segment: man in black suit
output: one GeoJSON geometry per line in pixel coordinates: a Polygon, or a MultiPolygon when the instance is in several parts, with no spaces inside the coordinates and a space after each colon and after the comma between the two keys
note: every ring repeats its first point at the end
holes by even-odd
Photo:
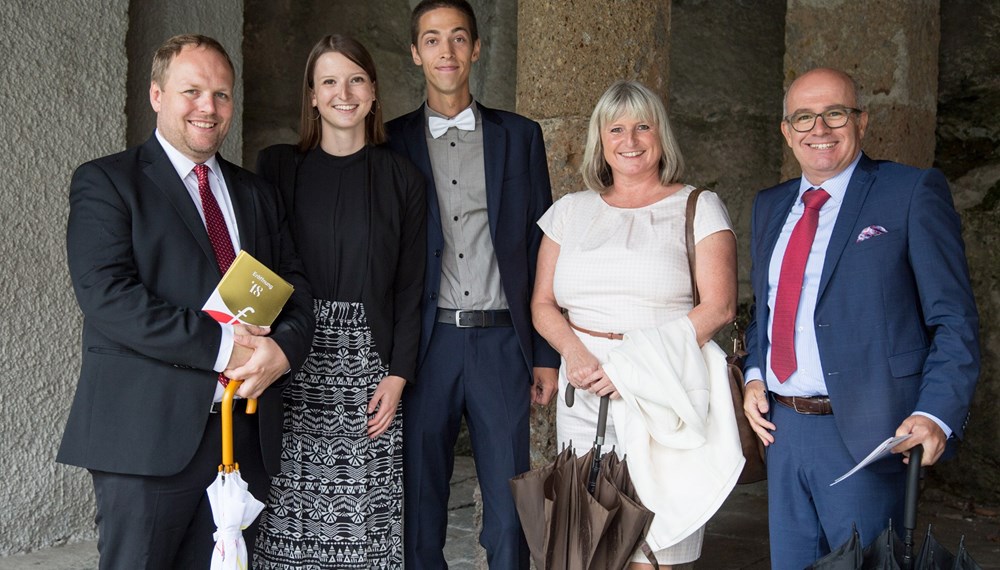
{"type": "Polygon", "coordinates": [[[427,250],[419,372],[404,392],[404,550],[407,569],[445,569],[444,550],[450,477],[453,467],[455,442],[463,415],[468,423],[484,505],[483,527],[480,541],[486,549],[491,569],[528,568],[528,555],[507,480],[529,468],[529,402],[546,405],[556,391],[559,356],[532,327],[529,305],[541,232],[535,222],[552,203],[544,144],[540,125],[516,114],[490,109],[473,100],[468,82],[471,66],[479,57],[480,44],[474,12],[465,0],[425,0],[414,8],[411,20],[411,56],[424,71],[428,103],[388,124],[391,147],[415,163],[426,177],[428,203],[427,250]]]}
{"type": "MultiPolygon", "coordinates": [[[[95,486],[101,569],[208,568],[212,554],[214,526],[205,490],[215,477],[220,455],[220,402],[224,377],[244,379],[237,396],[261,399],[257,416],[247,416],[239,403],[234,415],[235,455],[252,494],[264,501],[271,472],[278,469],[282,419],[281,382],[274,384],[304,360],[310,345],[313,323],[310,294],[273,188],[252,174],[224,160],[217,154],[232,121],[234,69],[222,45],[209,37],[190,35],[173,37],[155,52],[149,97],[157,116],[157,130],[145,144],[79,166],[71,182],[67,243],[69,266],[75,292],[84,317],[82,370],[57,461],[89,469],[95,486]],[[220,324],[200,310],[238,250],[245,250],[293,284],[295,293],[270,330],[220,324]]],[[[255,524],[244,532],[251,553],[256,530],[255,524]]]]}

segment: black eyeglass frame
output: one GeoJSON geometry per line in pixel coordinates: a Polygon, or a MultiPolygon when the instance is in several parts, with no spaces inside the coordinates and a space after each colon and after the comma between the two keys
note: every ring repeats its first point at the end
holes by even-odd
{"type": "Polygon", "coordinates": [[[788,123],[793,130],[800,133],[806,133],[815,128],[816,120],[821,117],[825,125],[831,129],[837,129],[846,126],[849,121],[852,114],[861,114],[863,111],[859,109],[848,107],[836,107],[827,110],[821,113],[797,113],[783,117],[783,120],[788,123]],[[836,125],[832,125],[828,116],[831,113],[840,113],[844,113],[844,118],[843,123],[836,125]],[[792,119],[806,117],[813,116],[807,128],[799,128],[798,124],[792,119]]]}

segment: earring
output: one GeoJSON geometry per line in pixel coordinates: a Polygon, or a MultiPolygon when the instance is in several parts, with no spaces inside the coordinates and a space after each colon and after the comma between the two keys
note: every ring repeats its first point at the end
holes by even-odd
{"type": "Polygon", "coordinates": [[[377,107],[378,107],[378,101],[377,99],[373,99],[373,103],[370,112],[371,115],[375,115],[377,107]]]}
{"type": "Polygon", "coordinates": [[[319,120],[320,116],[320,112],[319,112],[317,107],[313,107],[313,109],[315,112],[314,116],[310,119],[313,120],[319,120]]]}

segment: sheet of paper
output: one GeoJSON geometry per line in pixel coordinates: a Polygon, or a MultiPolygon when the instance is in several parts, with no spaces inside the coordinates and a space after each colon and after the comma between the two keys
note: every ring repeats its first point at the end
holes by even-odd
{"type": "Polygon", "coordinates": [[[890,437],[877,446],[870,454],[853,468],[830,484],[830,487],[846,479],[864,467],[891,454],[891,449],[903,441],[909,438],[913,434],[907,434],[903,435],[890,437]]]}

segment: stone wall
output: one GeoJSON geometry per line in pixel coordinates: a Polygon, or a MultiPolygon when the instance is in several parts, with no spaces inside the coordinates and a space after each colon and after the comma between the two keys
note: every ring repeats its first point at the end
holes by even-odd
{"type": "MultiPolygon", "coordinates": [[[[334,33],[350,35],[361,41],[372,54],[379,77],[380,101],[387,121],[414,109],[424,101],[424,81],[421,69],[413,63],[410,50],[410,12],[416,1],[392,0],[369,2],[307,0],[246,0],[246,19],[244,49],[247,71],[245,75],[246,94],[245,164],[253,169],[258,151],[270,144],[297,142],[304,66],[311,48],[323,36],[334,33]]],[[[516,0],[473,0],[482,45],[480,59],[474,67],[470,81],[472,92],[477,100],[490,107],[512,110],[514,106],[514,85],[513,78],[517,49],[516,0]]]]}
{"type": "Polygon", "coordinates": [[[5,329],[0,338],[0,409],[4,418],[0,425],[0,506],[0,556],[93,536],[93,491],[83,471],[53,463],[73,393],[80,360],[79,338],[81,321],[66,270],[65,243],[68,186],[73,169],[86,160],[122,149],[125,143],[125,90],[126,58],[123,41],[128,24],[126,1],[75,0],[56,3],[3,2],[0,6],[0,105],[5,117],[0,124],[0,153],[6,170],[0,198],[0,254],[4,261],[5,294],[0,299],[0,315],[5,329]]]}
{"type": "Polygon", "coordinates": [[[941,37],[937,110],[937,144],[935,163],[950,179],[956,206],[962,215],[964,235],[974,291],[980,313],[981,348],[983,365],[965,441],[954,461],[944,463],[933,472],[960,493],[980,501],[1000,501],[1000,392],[1000,297],[1000,234],[997,230],[1000,213],[1000,61],[1000,4],[971,0],[951,0],[941,3],[941,37]]]}

